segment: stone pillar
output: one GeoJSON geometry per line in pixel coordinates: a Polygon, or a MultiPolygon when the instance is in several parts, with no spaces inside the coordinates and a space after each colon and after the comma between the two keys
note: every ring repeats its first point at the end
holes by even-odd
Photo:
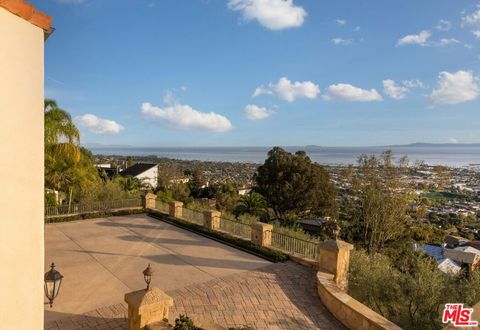
{"type": "Polygon", "coordinates": [[[153,288],[147,291],[144,289],[125,294],[125,301],[128,305],[128,330],[137,330],[144,329],[145,326],[153,323],[161,321],[166,318],[168,319],[169,309],[173,304],[173,299],[158,288],[153,288]]]}
{"type": "Polygon", "coordinates": [[[154,209],[155,207],[156,195],[152,193],[148,192],[144,197],[144,204],[143,206],[148,209],[154,209]]]}
{"type": "Polygon", "coordinates": [[[350,251],[353,249],[353,245],[340,240],[328,240],[319,244],[319,269],[330,273],[334,275],[334,281],[341,290],[346,290],[348,283],[350,251]]]}
{"type": "Polygon", "coordinates": [[[178,201],[171,201],[173,202],[169,202],[169,215],[172,217],[177,218],[181,218],[182,216],[183,207],[183,203],[178,201]]]}
{"type": "Polygon", "coordinates": [[[273,225],[260,222],[257,222],[251,225],[251,242],[256,245],[259,246],[271,246],[271,239],[272,235],[273,225]]]}
{"type": "Polygon", "coordinates": [[[218,230],[220,226],[220,219],[221,213],[217,211],[213,211],[211,210],[209,211],[205,211],[203,212],[204,218],[204,227],[205,227],[212,230],[218,230]]]}

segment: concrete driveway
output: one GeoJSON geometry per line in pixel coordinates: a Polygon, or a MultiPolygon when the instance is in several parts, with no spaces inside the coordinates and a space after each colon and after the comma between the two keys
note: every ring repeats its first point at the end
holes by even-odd
{"type": "Polygon", "coordinates": [[[269,265],[269,262],[212,240],[192,233],[144,215],[106,218],[45,225],[45,270],[47,271],[51,262],[55,262],[59,271],[64,275],[61,289],[52,309],[45,304],[45,322],[80,314],[102,307],[122,302],[125,293],[145,287],[142,272],[149,262],[155,272],[151,284],[167,291],[173,290],[269,265]]]}

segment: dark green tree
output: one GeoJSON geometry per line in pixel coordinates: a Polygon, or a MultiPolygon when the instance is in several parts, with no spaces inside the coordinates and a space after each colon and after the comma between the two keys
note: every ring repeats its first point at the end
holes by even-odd
{"type": "Polygon", "coordinates": [[[304,151],[299,151],[294,154],[288,152],[279,147],[275,147],[268,153],[268,157],[263,165],[259,167],[254,177],[256,184],[256,191],[263,195],[269,207],[271,207],[276,217],[282,221],[286,219],[287,215],[291,213],[301,216],[308,214],[337,216],[336,189],[330,180],[328,172],[320,165],[311,161],[304,151]]]}

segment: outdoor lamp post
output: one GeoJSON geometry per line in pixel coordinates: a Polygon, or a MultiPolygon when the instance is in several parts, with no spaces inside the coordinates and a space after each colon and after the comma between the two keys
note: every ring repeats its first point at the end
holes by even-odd
{"type": "Polygon", "coordinates": [[[149,287],[151,280],[151,279],[153,272],[151,267],[149,263],[146,269],[143,271],[144,279],[147,284],[146,292],[147,291],[150,289],[149,287]]]}
{"type": "Polygon", "coordinates": [[[45,273],[44,278],[44,286],[45,294],[49,300],[50,307],[52,307],[54,299],[57,297],[61,284],[63,277],[63,275],[55,269],[55,265],[52,261],[51,268],[49,271],[45,273]]]}

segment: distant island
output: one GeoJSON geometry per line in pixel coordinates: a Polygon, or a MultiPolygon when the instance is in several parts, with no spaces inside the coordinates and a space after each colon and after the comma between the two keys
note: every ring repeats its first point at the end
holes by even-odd
{"type": "MultiPolygon", "coordinates": [[[[368,146],[326,146],[316,145],[294,146],[295,145],[287,146],[280,146],[283,147],[289,148],[308,149],[335,148],[382,148],[386,149],[390,148],[425,147],[480,147],[480,143],[436,143],[416,142],[408,144],[388,145],[368,146]]],[[[87,143],[81,145],[89,150],[89,148],[98,149],[107,148],[112,149],[121,148],[144,149],[158,148],[161,149],[184,149],[182,148],[194,149],[237,148],[271,148],[274,146],[172,146],[140,146],[113,144],[112,145],[97,143],[87,143]]]]}

